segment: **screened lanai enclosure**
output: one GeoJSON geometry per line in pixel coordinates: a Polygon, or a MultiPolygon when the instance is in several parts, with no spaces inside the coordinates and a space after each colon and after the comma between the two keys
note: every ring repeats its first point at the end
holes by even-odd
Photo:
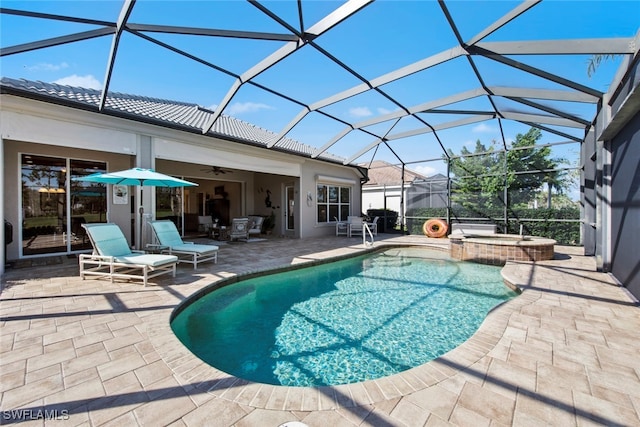
{"type": "MultiPolygon", "coordinates": [[[[426,218],[443,218],[450,222],[495,224],[500,232],[532,234],[554,238],[563,244],[584,245],[587,255],[596,255],[603,270],[612,269],[624,259],[619,279],[638,283],[639,259],[626,259],[630,233],[640,234],[638,207],[638,22],[640,3],[635,1],[366,1],[128,1],[118,2],[2,2],[2,73],[6,76],[90,87],[104,91],[100,109],[104,109],[107,90],[191,102],[215,112],[206,122],[192,124],[207,134],[224,113],[276,132],[267,147],[277,151],[293,139],[308,145],[311,159],[330,152],[347,164],[370,165],[380,159],[403,171],[393,186],[401,188],[395,209],[397,230],[419,234],[426,218]],[[421,174],[423,179],[404,179],[406,170],[421,174]]],[[[365,206],[376,211],[386,206],[365,206]]]]}

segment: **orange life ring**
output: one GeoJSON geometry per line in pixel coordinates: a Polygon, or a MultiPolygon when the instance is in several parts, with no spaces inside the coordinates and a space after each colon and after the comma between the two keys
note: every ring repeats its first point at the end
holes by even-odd
{"type": "Polygon", "coordinates": [[[446,222],[442,220],[438,219],[430,219],[425,222],[423,226],[423,232],[427,237],[438,238],[446,236],[448,230],[448,226],[446,222]]]}

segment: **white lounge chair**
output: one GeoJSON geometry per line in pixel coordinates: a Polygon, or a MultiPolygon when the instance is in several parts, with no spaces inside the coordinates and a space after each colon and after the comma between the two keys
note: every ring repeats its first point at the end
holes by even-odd
{"type": "Polygon", "coordinates": [[[178,256],[179,262],[190,263],[194,265],[194,269],[197,269],[198,262],[200,263],[213,260],[216,264],[219,247],[215,245],[195,244],[192,242],[184,242],[181,237],[174,223],[169,220],[157,220],[148,222],[152,229],[156,240],[159,244],[147,245],[148,248],[158,250],[160,252],[178,256]]]}
{"type": "Polygon", "coordinates": [[[81,225],[86,231],[94,250],[93,254],[80,254],[79,259],[80,276],[84,279],[88,276],[95,276],[108,277],[112,283],[115,278],[131,280],[135,279],[142,280],[145,287],[149,279],[165,274],[171,273],[175,277],[178,258],[172,255],[156,254],[147,254],[143,252],[131,250],[125,237],[119,227],[112,223],[92,223],[81,225]]]}

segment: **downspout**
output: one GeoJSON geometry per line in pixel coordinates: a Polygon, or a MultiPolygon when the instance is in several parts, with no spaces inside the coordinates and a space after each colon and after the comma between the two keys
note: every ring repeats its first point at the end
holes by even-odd
{"type": "Polygon", "coordinates": [[[360,185],[360,209],[362,213],[363,203],[363,185],[369,182],[368,171],[367,169],[356,166],[356,169],[361,175],[362,176],[359,181],[360,185]]]}

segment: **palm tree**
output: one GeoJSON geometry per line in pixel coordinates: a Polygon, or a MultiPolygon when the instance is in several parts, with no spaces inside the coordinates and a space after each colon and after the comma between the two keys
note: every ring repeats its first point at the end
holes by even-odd
{"type": "Polygon", "coordinates": [[[603,60],[608,60],[613,59],[618,56],[621,56],[618,54],[598,54],[592,56],[588,61],[588,66],[587,73],[589,77],[593,77],[592,76],[603,60]]]}

